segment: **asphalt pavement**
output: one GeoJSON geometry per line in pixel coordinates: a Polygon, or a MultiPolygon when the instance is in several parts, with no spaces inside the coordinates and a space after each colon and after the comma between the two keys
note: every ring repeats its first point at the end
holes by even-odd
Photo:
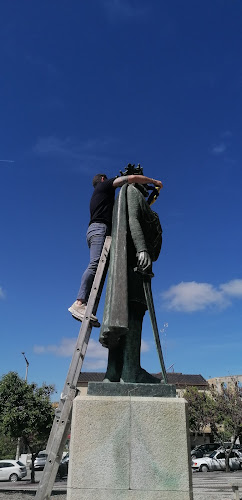
{"type": "MultiPolygon", "coordinates": [[[[3,481],[0,482],[0,500],[32,500],[35,496],[38,485],[43,473],[42,471],[35,471],[35,482],[33,485],[31,482],[30,471],[28,468],[28,472],[26,477],[20,481],[17,482],[3,481]]],[[[51,499],[56,500],[66,500],[67,482],[67,478],[60,481],[55,481],[54,486],[52,492],[51,499]]]]}
{"type": "Polygon", "coordinates": [[[242,470],[228,473],[218,471],[212,472],[197,472],[193,473],[192,477],[193,481],[193,488],[194,500],[233,500],[236,498],[235,493],[232,489],[232,485],[235,485],[239,487],[239,498],[242,500],[242,470]]]}
{"type": "MultiPolygon", "coordinates": [[[[194,500],[233,500],[236,498],[231,486],[236,484],[239,488],[239,498],[242,500],[242,471],[238,471],[227,473],[217,471],[215,472],[196,472],[192,474],[194,500]]],[[[27,477],[20,481],[13,483],[5,481],[0,481],[0,500],[5,500],[8,496],[13,500],[28,500],[34,497],[37,487],[42,475],[42,471],[36,471],[36,483],[32,484],[30,481],[30,471],[28,471],[27,477]]],[[[58,479],[54,485],[52,494],[53,500],[66,500],[67,478],[60,481],[58,479]]]]}

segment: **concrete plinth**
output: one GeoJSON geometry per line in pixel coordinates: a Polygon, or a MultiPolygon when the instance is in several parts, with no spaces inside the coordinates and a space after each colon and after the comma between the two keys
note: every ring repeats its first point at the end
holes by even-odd
{"type": "Polygon", "coordinates": [[[67,500],[192,500],[191,470],[189,456],[187,419],[186,410],[187,405],[184,399],[176,398],[109,396],[80,396],[74,400],[71,433],[70,456],[67,489],[67,500]]]}

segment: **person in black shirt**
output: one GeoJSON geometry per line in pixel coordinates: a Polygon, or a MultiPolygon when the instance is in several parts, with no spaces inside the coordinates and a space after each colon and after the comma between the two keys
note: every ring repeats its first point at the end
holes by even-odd
{"type": "MultiPolygon", "coordinates": [[[[87,303],[89,296],[106,236],[111,234],[112,218],[112,214],[115,196],[115,189],[127,183],[146,184],[151,183],[158,187],[162,188],[163,186],[161,181],[150,178],[143,175],[130,175],[108,179],[105,174],[96,174],[93,179],[93,183],[94,191],[90,201],[90,220],[87,232],[87,241],[90,251],[90,261],[87,268],[84,272],[81,281],[81,285],[76,300],[68,310],[76,320],[82,321],[85,314],[87,303]]],[[[92,326],[100,327],[97,317],[92,314],[91,319],[92,326]]],[[[144,267],[148,257],[145,255],[141,255],[144,267]]]]}

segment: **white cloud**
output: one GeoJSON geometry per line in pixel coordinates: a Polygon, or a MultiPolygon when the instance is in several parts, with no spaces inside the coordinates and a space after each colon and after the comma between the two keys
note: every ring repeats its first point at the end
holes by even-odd
{"type": "MultiPolygon", "coordinates": [[[[39,345],[34,345],[34,352],[37,354],[45,354],[49,353],[53,354],[58,357],[71,357],[74,351],[76,343],[77,338],[62,338],[59,344],[39,345]]],[[[107,349],[103,348],[100,343],[92,339],[90,339],[87,350],[86,354],[86,358],[93,358],[101,360],[106,362],[108,353],[107,349]]]]}
{"type": "Polygon", "coordinates": [[[213,153],[216,154],[221,154],[225,152],[227,148],[225,144],[225,142],[224,144],[223,142],[219,144],[214,146],[212,150],[213,153]]]}
{"type": "Polygon", "coordinates": [[[235,279],[220,285],[220,289],[226,294],[229,296],[236,297],[242,297],[242,279],[235,279]]]}
{"type": "Polygon", "coordinates": [[[85,359],[83,370],[84,371],[95,370],[93,371],[104,370],[102,371],[106,370],[107,366],[107,361],[105,360],[95,360],[91,361],[86,358],[85,359]]]}
{"type": "Polygon", "coordinates": [[[164,301],[164,304],[167,309],[172,310],[188,312],[192,312],[205,309],[208,307],[215,306],[224,307],[228,305],[228,300],[222,290],[217,289],[212,285],[208,283],[198,283],[194,281],[192,282],[182,282],[177,285],[173,285],[165,292],[163,292],[162,297],[164,301]]]}
{"type": "Polygon", "coordinates": [[[148,342],[147,342],[142,339],[141,342],[141,352],[144,353],[149,351],[150,350],[150,346],[148,342]]]}
{"type": "Polygon", "coordinates": [[[34,352],[37,354],[42,354],[51,353],[58,357],[68,357],[72,356],[75,347],[76,341],[76,339],[74,339],[62,338],[60,344],[52,344],[44,346],[45,345],[35,345],[34,348],[34,352]]]}
{"type": "Polygon", "coordinates": [[[90,339],[87,350],[86,357],[89,358],[100,358],[106,361],[108,356],[108,349],[104,348],[99,342],[92,339],[90,339]]]}
{"type": "MultiPolygon", "coordinates": [[[[97,371],[102,370],[106,370],[107,364],[108,353],[108,349],[102,347],[100,343],[92,339],[90,339],[85,357],[84,366],[84,371],[94,370],[97,371]]],[[[41,345],[34,345],[34,352],[40,355],[47,354],[51,354],[58,357],[72,357],[75,348],[76,342],[76,338],[71,339],[63,338],[59,344],[41,345]]],[[[150,346],[147,342],[142,340],[141,345],[141,352],[147,352],[150,350],[150,346]]]]}
{"type": "Polygon", "coordinates": [[[5,297],[5,293],[2,287],[0,287],[0,299],[4,299],[5,297]]]}

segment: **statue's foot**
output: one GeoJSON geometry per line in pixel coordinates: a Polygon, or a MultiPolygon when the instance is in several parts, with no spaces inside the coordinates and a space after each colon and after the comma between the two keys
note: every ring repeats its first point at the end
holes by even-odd
{"type": "Polygon", "coordinates": [[[120,381],[122,383],[139,383],[156,384],[160,384],[161,380],[148,373],[147,371],[140,367],[136,372],[131,373],[127,371],[123,371],[122,374],[120,381]]]}

